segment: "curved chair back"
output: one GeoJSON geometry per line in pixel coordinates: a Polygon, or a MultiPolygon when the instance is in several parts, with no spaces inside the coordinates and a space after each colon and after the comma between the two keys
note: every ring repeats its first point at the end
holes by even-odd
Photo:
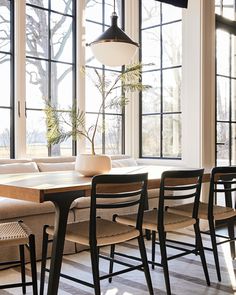
{"type": "Polygon", "coordinates": [[[136,212],[138,212],[137,217],[136,223],[136,227],[138,230],[142,230],[143,213],[144,209],[144,205],[146,201],[147,195],[147,173],[142,173],[138,174],[128,174],[116,175],[106,174],[94,176],[92,180],[91,198],[90,215],[90,242],[96,238],[96,227],[97,209],[102,209],[121,208],[137,206],[136,212]]]}
{"type": "Polygon", "coordinates": [[[209,193],[209,197],[208,216],[211,217],[213,216],[213,208],[214,204],[218,204],[219,199],[222,198],[221,199],[225,198],[223,203],[222,201],[220,205],[225,205],[226,207],[235,208],[236,210],[236,200],[234,205],[233,203],[233,198],[232,193],[236,191],[236,166],[227,166],[223,167],[214,167],[211,172],[210,188],[209,193]]]}
{"type": "Polygon", "coordinates": [[[173,200],[178,201],[182,203],[184,199],[184,201],[188,202],[188,198],[191,203],[194,201],[194,204],[192,212],[192,217],[197,219],[202,180],[203,173],[204,169],[197,169],[193,170],[176,170],[166,171],[162,173],[160,188],[159,206],[158,223],[159,229],[164,227],[163,221],[164,223],[165,200],[173,200]]]}

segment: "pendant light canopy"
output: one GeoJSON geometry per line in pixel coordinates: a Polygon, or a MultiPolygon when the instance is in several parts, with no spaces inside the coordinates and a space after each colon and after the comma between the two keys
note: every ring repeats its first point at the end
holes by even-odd
{"type": "Polygon", "coordinates": [[[118,17],[115,11],[115,0],[114,2],[114,11],[111,16],[111,26],[100,36],[96,40],[89,44],[94,55],[96,59],[100,61],[103,64],[109,66],[121,66],[129,63],[136,51],[138,47],[138,43],[134,42],[130,37],[125,34],[125,32],[118,27],[117,22],[118,17]]]}

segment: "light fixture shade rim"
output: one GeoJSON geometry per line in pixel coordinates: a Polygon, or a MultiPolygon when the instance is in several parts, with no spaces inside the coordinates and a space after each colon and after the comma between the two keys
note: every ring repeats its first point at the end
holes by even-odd
{"type": "Polygon", "coordinates": [[[90,43],[89,46],[90,46],[100,43],[113,42],[126,43],[131,44],[137,47],[139,47],[139,44],[138,43],[131,40],[131,41],[129,40],[119,39],[115,38],[117,39],[106,39],[96,40],[90,43]]]}

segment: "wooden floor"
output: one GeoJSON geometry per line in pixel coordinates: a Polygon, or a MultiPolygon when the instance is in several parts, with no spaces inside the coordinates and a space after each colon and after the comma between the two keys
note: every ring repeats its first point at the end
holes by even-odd
{"type": "MultiPolygon", "coordinates": [[[[236,294],[236,281],[235,277],[236,261],[232,261],[229,252],[228,243],[220,249],[220,260],[222,275],[222,283],[217,281],[215,269],[213,261],[213,257],[211,252],[206,252],[206,254],[211,283],[210,288],[206,285],[204,276],[199,257],[200,256],[190,255],[169,262],[169,268],[172,291],[172,295],[223,295],[236,294]]],[[[148,294],[143,272],[137,271],[132,272],[114,278],[111,284],[106,281],[102,281],[102,295],[144,295],[148,294]]],[[[68,274],[75,275],[83,279],[92,280],[91,276],[90,257],[88,252],[84,252],[77,254],[64,256],[63,271],[68,274]]],[[[59,294],[62,295],[70,294],[83,295],[93,294],[93,290],[89,288],[61,278],[59,294]]],[[[162,269],[157,267],[155,270],[151,270],[151,273],[155,294],[163,295],[166,294],[163,274],[162,269]]],[[[0,283],[4,283],[20,279],[20,270],[17,266],[16,268],[3,271],[0,271],[0,283]]],[[[137,242],[133,241],[127,244],[119,246],[119,250],[124,250],[126,254],[131,253],[138,256],[137,242]]],[[[20,289],[9,289],[7,290],[0,290],[0,294],[4,295],[11,294],[22,294],[20,289]]],[[[106,261],[101,260],[101,273],[107,272],[108,266],[106,261]]],[[[187,236],[182,236],[182,240],[192,241],[192,233],[190,230],[186,232],[187,236]]],[[[148,240],[146,244],[148,255],[150,255],[151,244],[148,240]]],[[[109,247],[101,248],[101,252],[108,253],[109,247]]],[[[208,246],[209,242],[208,237],[204,237],[204,244],[208,246]]],[[[32,294],[31,287],[27,287],[27,294],[32,294]]],[[[157,249],[157,261],[159,258],[159,249],[157,249]]],[[[38,272],[40,269],[40,263],[38,263],[38,272]]],[[[175,250],[170,250],[170,254],[175,250]]],[[[172,237],[176,237],[173,233],[172,237]]]]}

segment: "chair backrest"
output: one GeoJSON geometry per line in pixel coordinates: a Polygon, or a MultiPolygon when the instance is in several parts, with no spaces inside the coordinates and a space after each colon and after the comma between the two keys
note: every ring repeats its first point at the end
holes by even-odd
{"type": "Polygon", "coordinates": [[[143,217],[144,206],[147,196],[147,181],[148,173],[141,173],[139,174],[128,174],[116,175],[106,174],[94,176],[92,180],[91,198],[90,215],[90,234],[93,235],[96,233],[96,225],[97,209],[108,209],[123,208],[128,207],[137,206],[136,212],[138,212],[137,216],[136,227],[137,229],[141,230],[143,217]],[[114,199],[118,199],[118,202],[114,202],[114,199]]]}
{"type": "Polygon", "coordinates": [[[219,204],[218,200],[220,199],[218,198],[225,198],[225,202],[221,202],[220,205],[229,207],[234,208],[236,209],[236,202],[234,205],[233,203],[233,199],[232,192],[236,192],[236,166],[227,166],[223,167],[214,167],[211,172],[210,188],[209,193],[209,204],[208,215],[213,216],[213,205],[215,204],[219,204]]]}
{"type": "Polygon", "coordinates": [[[204,169],[196,169],[194,170],[176,170],[166,171],[162,173],[160,188],[159,207],[158,206],[159,211],[158,218],[158,227],[159,225],[162,229],[164,225],[163,220],[165,208],[165,200],[173,200],[178,201],[182,203],[184,199],[186,203],[187,202],[194,202],[193,210],[192,213],[192,217],[197,219],[202,180],[203,173],[204,169]]]}

